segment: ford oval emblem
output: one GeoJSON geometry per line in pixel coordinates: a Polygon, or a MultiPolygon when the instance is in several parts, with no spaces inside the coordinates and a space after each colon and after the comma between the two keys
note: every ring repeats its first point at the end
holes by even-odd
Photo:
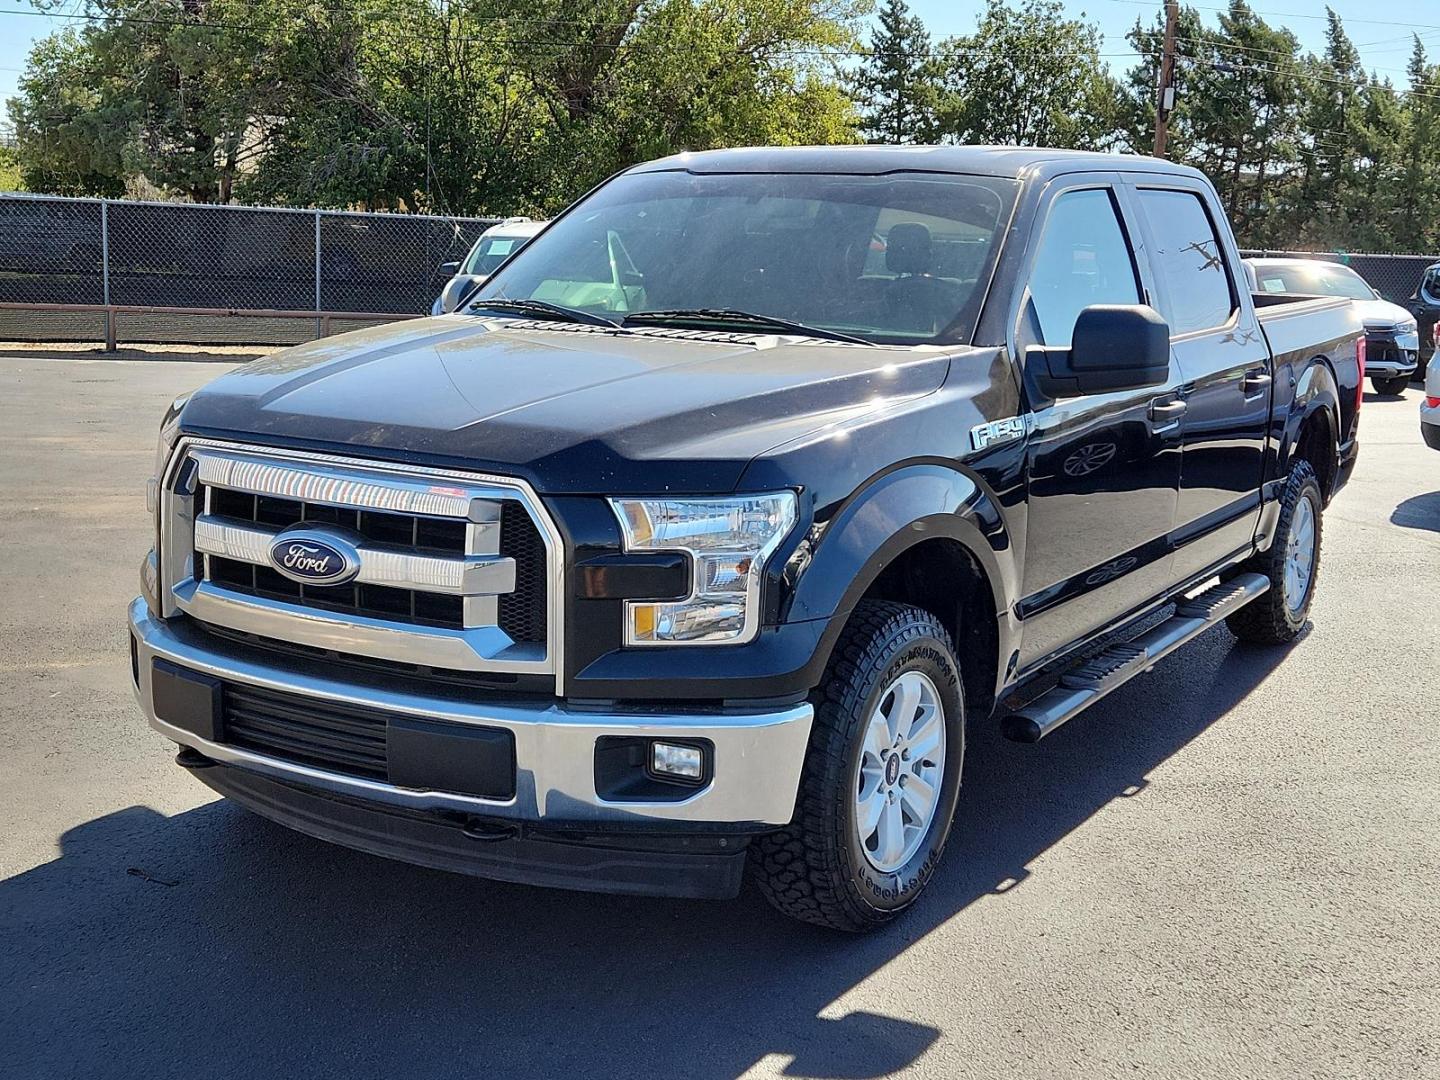
{"type": "Polygon", "coordinates": [[[354,579],[360,571],[359,553],[355,544],[337,531],[317,528],[294,527],[281,532],[271,544],[269,551],[270,563],[282,575],[303,585],[330,586],[344,584],[354,579]]]}

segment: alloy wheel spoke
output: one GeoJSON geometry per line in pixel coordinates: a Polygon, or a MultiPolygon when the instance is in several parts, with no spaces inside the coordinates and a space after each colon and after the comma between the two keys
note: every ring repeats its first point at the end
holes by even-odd
{"type": "Polygon", "coordinates": [[[877,766],[880,762],[882,752],[888,749],[891,744],[888,723],[885,716],[877,710],[866,729],[862,751],[866,755],[874,758],[877,766]]]}
{"type": "Polygon", "coordinates": [[[901,790],[901,798],[909,808],[913,817],[922,824],[927,823],[934,807],[936,796],[936,788],[918,774],[909,774],[901,790]]]}
{"type": "Polygon", "coordinates": [[[878,825],[878,834],[879,844],[875,854],[885,865],[893,865],[899,863],[905,847],[903,817],[899,804],[886,799],[882,805],[878,825]]]}
{"type": "Polygon", "coordinates": [[[940,747],[942,734],[942,724],[938,708],[931,707],[925,714],[922,721],[910,732],[908,748],[911,762],[924,761],[940,747]]]}
{"type": "Polygon", "coordinates": [[[921,694],[921,687],[918,679],[911,678],[908,673],[897,682],[893,695],[892,706],[887,718],[889,722],[889,731],[892,743],[905,734],[908,730],[919,705],[921,694]]]}
{"type": "Polygon", "coordinates": [[[883,792],[876,791],[867,798],[862,797],[858,825],[862,842],[867,842],[875,833],[888,802],[883,792]]]}

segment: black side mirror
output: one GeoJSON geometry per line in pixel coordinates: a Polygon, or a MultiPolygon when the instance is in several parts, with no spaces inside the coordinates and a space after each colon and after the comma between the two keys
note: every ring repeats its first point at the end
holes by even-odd
{"type": "Polygon", "coordinates": [[[1038,390],[1053,399],[1163,385],[1169,377],[1170,335],[1168,325],[1158,312],[1146,305],[1093,305],[1080,311],[1069,348],[1037,347],[1027,352],[1026,367],[1038,390]]]}
{"type": "Polygon", "coordinates": [[[461,265],[459,261],[448,261],[439,265],[438,272],[439,276],[449,278],[458,274],[461,265]]]}

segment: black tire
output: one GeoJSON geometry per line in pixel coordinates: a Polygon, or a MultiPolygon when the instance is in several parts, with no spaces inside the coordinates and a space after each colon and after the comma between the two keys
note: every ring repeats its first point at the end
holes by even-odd
{"type": "Polygon", "coordinates": [[[1292,466],[1281,500],[1281,507],[1274,540],[1268,550],[1241,567],[1241,571],[1262,573],[1270,579],[1271,589],[1227,618],[1227,625],[1240,640],[1260,644],[1284,644],[1295,639],[1306,624],[1319,575],[1322,532],[1323,495],[1316,474],[1309,463],[1302,460],[1292,466]],[[1313,517],[1314,532],[1312,562],[1307,588],[1298,606],[1286,596],[1285,567],[1298,506],[1302,500],[1308,500],[1313,517]]]}
{"type": "Polygon", "coordinates": [[[793,820],[785,830],[763,836],[750,845],[752,874],[764,896],[782,913],[803,921],[850,932],[865,932],[885,924],[913,904],[928,882],[944,850],[958,798],[964,751],[964,698],[959,669],[948,633],[932,613],[894,602],[861,601],[839,638],[821,685],[812,697],[816,713],[793,820]],[[895,873],[880,873],[867,858],[857,831],[855,806],[865,726],[893,682],[906,671],[921,671],[932,683],[944,713],[945,748],[937,800],[929,826],[913,855],[895,873]]]}
{"type": "Polygon", "coordinates": [[[1377,376],[1372,378],[1372,386],[1378,394],[1386,396],[1400,396],[1410,383],[1410,376],[1402,376],[1387,378],[1377,376]]]}

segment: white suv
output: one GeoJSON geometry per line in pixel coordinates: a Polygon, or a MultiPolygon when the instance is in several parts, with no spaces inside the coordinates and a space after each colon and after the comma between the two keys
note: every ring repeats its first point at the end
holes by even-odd
{"type": "Polygon", "coordinates": [[[432,306],[431,315],[438,315],[454,310],[463,298],[470,293],[513,253],[521,248],[547,225],[548,221],[534,221],[524,216],[506,219],[484,231],[470,250],[463,261],[458,264],[452,264],[453,274],[432,306]]]}

